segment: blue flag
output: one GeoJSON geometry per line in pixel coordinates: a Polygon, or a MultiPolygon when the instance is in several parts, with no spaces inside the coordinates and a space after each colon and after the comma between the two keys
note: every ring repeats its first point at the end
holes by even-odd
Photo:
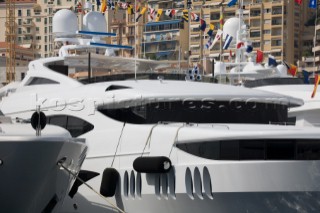
{"type": "Polygon", "coordinates": [[[237,0],[230,0],[227,5],[229,7],[230,7],[236,4],[237,2],[237,0]]]}
{"type": "Polygon", "coordinates": [[[223,44],[223,48],[224,50],[228,49],[229,46],[233,38],[233,37],[228,34],[227,34],[224,45],[223,44]]]}
{"type": "Polygon", "coordinates": [[[303,73],[304,81],[305,84],[309,84],[310,82],[309,81],[309,77],[311,74],[312,73],[305,70],[303,70],[302,73],[303,73]]]}
{"type": "Polygon", "coordinates": [[[310,0],[309,3],[309,8],[311,8],[316,9],[317,7],[317,0],[310,0]]]}
{"type": "Polygon", "coordinates": [[[271,66],[272,66],[276,67],[277,65],[277,63],[274,57],[274,56],[269,55],[268,61],[268,65],[271,66]]]}

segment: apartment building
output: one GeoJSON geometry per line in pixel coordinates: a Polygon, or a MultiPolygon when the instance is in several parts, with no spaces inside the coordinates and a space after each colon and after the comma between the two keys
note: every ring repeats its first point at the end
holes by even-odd
{"type": "MultiPolygon", "coordinates": [[[[63,9],[70,9],[76,12],[80,17],[82,13],[77,13],[76,3],[75,0],[15,0],[16,31],[16,44],[22,47],[31,49],[33,52],[35,58],[54,56],[54,38],[52,32],[52,20],[54,15],[58,10],[63,9]]],[[[5,2],[0,2],[0,26],[5,30],[6,12],[6,7],[5,2]]],[[[0,34],[0,41],[5,41],[5,31],[3,30],[0,34]]],[[[92,9],[96,10],[96,0],[91,0],[92,4],[92,9]]]]}
{"type": "Polygon", "coordinates": [[[188,23],[181,20],[182,10],[184,6],[184,1],[182,0],[157,1],[151,0],[141,3],[136,1],[136,7],[140,6],[140,10],[144,7],[155,10],[162,9],[163,13],[160,17],[159,21],[148,22],[148,12],[144,13],[138,21],[135,21],[139,13],[135,14],[130,14],[125,10],[120,10],[115,13],[111,11],[114,15],[108,15],[111,25],[111,31],[117,34],[117,36],[112,38],[112,44],[116,44],[129,45],[135,47],[133,50],[119,50],[119,55],[126,57],[131,57],[135,56],[141,58],[160,60],[167,60],[176,61],[176,65],[181,61],[185,61],[188,54],[188,23]],[[171,17],[165,15],[166,9],[180,9],[179,12],[171,17]]]}

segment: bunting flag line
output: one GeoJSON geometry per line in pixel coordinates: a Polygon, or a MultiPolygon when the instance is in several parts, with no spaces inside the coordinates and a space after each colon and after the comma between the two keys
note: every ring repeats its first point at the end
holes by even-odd
{"type": "Polygon", "coordinates": [[[213,24],[209,24],[209,31],[207,33],[211,38],[213,35],[214,25],[213,24]]]}
{"type": "Polygon", "coordinates": [[[212,37],[209,37],[209,38],[205,46],[206,49],[209,49],[212,44],[212,37]]]}
{"type": "Polygon", "coordinates": [[[172,9],[168,9],[165,11],[165,15],[169,17],[173,17],[171,15],[172,9]]]}
{"type": "Polygon", "coordinates": [[[224,22],[223,15],[222,13],[220,16],[219,22],[220,26],[221,31],[223,28],[224,22]]]}
{"type": "Polygon", "coordinates": [[[317,0],[309,0],[309,8],[311,8],[316,9],[317,7],[317,0]]]}
{"type": "Polygon", "coordinates": [[[136,22],[138,22],[141,16],[144,15],[145,11],[146,13],[147,8],[145,7],[143,7],[140,12],[140,13],[136,19],[136,22]]]}
{"type": "Polygon", "coordinates": [[[140,5],[136,5],[135,12],[138,13],[140,12],[141,6],[140,5]]]}
{"type": "Polygon", "coordinates": [[[262,63],[264,54],[263,53],[262,51],[258,50],[257,49],[256,62],[257,63],[262,63]]]}
{"type": "Polygon", "coordinates": [[[172,9],[171,12],[172,13],[168,16],[172,17],[176,15],[175,14],[179,11],[175,9],[172,9]]]}
{"type": "Polygon", "coordinates": [[[114,14],[118,12],[119,8],[119,6],[118,2],[115,2],[115,7],[114,14]]]}
{"type": "Polygon", "coordinates": [[[314,84],[314,89],[312,93],[311,98],[314,98],[317,90],[317,88],[319,84],[320,79],[319,74],[317,74],[315,75],[314,84]]]}
{"type": "Polygon", "coordinates": [[[200,20],[200,29],[203,31],[205,31],[206,27],[206,24],[205,20],[201,19],[200,20]]]}
{"type": "Polygon", "coordinates": [[[106,0],[102,0],[102,2],[100,10],[101,13],[104,13],[106,10],[107,9],[106,0]]]}
{"type": "Polygon", "coordinates": [[[296,75],[297,71],[297,67],[295,65],[291,64],[290,65],[290,69],[287,71],[294,77],[296,75]]]}
{"type": "Polygon", "coordinates": [[[198,15],[194,13],[189,14],[191,15],[191,20],[194,21],[198,22],[200,20],[198,15]]]}
{"type": "Polygon", "coordinates": [[[274,57],[275,56],[269,55],[268,58],[268,64],[269,66],[273,66],[276,67],[277,65],[277,63],[274,57]]]}
{"type": "Polygon", "coordinates": [[[158,22],[159,21],[163,11],[163,9],[158,9],[157,14],[156,20],[154,21],[158,22]]]}
{"type": "Polygon", "coordinates": [[[237,0],[230,0],[227,5],[229,7],[230,7],[236,4],[237,2],[237,0]]]}
{"type": "Polygon", "coordinates": [[[130,15],[134,14],[133,7],[131,4],[129,4],[127,10],[128,15],[130,15]]]}
{"type": "Polygon", "coordinates": [[[302,70],[303,75],[304,79],[304,83],[307,84],[309,84],[310,83],[309,78],[309,77],[311,74],[312,73],[305,70],[302,70]]]}
{"type": "Polygon", "coordinates": [[[302,4],[302,0],[295,0],[296,3],[300,5],[302,4]]]}
{"type": "Polygon", "coordinates": [[[189,10],[185,9],[183,11],[182,19],[187,22],[188,22],[188,11],[189,10]]]}
{"type": "Polygon", "coordinates": [[[111,10],[115,10],[115,6],[114,2],[111,2],[109,7],[109,11],[111,8],[111,10]]]}
{"type": "Polygon", "coordinates": [[[151,22],[154,20],[156,14],[156,10],[150,7],[149,6],[149,10],[148,21],[151,22]]]}
{"type": "Polygon", "coordinates": [[[223,46],[224,51],[225,50],[228,49],[229,46],[233,38],[231,35],[227,34],[224,45],[223,46]]]}
{"type": "Polygon", "coordinates": [[[214,48],[213,47],[216,43],[216,42],[220,40],[223,32],[222,30],[218,29],[217,33],[213,41],[211,46],[208,48],[210,49],[214,48]]]}

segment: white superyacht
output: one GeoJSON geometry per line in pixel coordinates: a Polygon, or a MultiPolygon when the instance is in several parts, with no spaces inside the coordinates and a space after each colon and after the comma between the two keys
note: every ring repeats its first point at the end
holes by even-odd
{"type": "MultiPolygon", "coordinates": [[[[25,79],[18,85],[6,92],[6,87],[1,90],[6,95],[2,97],[0,108],[3,114],[23,118],[29,118],[34,105],[41,105],[41,109],[46,113],[48,123],[66,128],[74,136],[84,137],[90,149],[82,168],[101,174],[86,182],[95,190],[99,191],[103,196],[112,198],[114,205],[110,205],[90,188],[80,186],[76,194],[66,197],[62,212],[115,212],[119,211],[134,212],[225,212],[320,212],[320,133],[317,128],[292,126],[286,125],[288,121],[288,109],[302,105],[304,101],[278,94],[244,88],[225,85],[183,81],[149,80],[116,81],[84,84],[70,77],[76,68],[67,63],[68,56],[42,59],[31,62],[25,79]],[[71,128],[73,121],[77,124],[78,132],[71,128]]],[[[104,64],[112,69],[113,64],[104,64]]],[[[74,59],[80,56],[74,55],[74,59]]]]}

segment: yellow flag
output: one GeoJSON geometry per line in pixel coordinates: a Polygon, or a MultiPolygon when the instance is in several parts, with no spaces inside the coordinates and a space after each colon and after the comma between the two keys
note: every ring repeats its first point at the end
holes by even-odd
{"type": "Polygon", "coordinates": [[[133,7],[131,4],[128,6],[127,13],[128,11],[128,15],[130,15],[134,14],[133,7]]]}
{"type": "Polygon", "coordinates": [[[141,16],[142,15],[146,12],[147,8],[145,7],[144,6],[140,12],[141,16]]]}
{"type": "Polygon", "coordinates": [[[107,7],[106,2],[106,0],[102,0],[101,8],[100,9],[101,13],[104,13],[105,12],[107,7]]]}
{"type": "Polygon", "coordinates": [[[158,9],[156,19],[155,21],[158,22],[159,21],[163,11],[163,9],[158,9]]]}

